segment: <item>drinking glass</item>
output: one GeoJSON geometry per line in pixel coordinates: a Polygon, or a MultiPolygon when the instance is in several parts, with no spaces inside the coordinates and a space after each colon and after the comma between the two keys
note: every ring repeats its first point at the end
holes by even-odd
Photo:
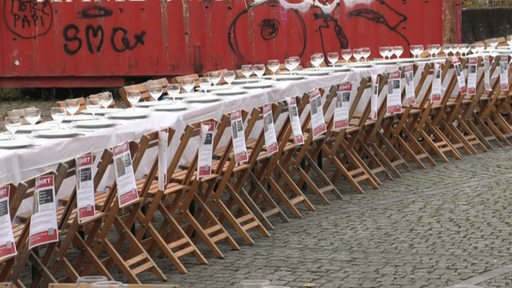
{"type": "Polygon", "coordinates": [[[186,77],[182,79],[182,84],[181,84],[183,88],[187,93],[191,93],[195,85],[195,80],[193,78],[189,77],[186,77]]]}
{"type": "Polygon", "coordinates": [[[512,47],[512,35],[507,35],[506,38],[507,43],[510,47],[511,49],[512,47]]]}
{"type": "Polygon", "coordinates": [[[491,39],[487,39],[486,42],[488,49],[491,53],[494,52],[495,49],[498,44],[498,39],[494,38],[489,38],[491,39]]]}
{"type": "Polygon", "coordinates": [[[131,106],[132,111],[135,110],[135,106],[139,101],[141,97],[141,94],[139,90],[128,90],[127,92],[126,90],[127,99],[129,102],[131,106]]]}
{"type": "Polygon", "coordinates": [[[394,46],[393,48],[393,52],[397,57],[397,59],[400,59],[401,54],[402,56],[403,51],[403,47],[401,46],[394,46]]]}
{"type": "Polygon", "coordinates": [[[176,95],[177,96],[180,92],[180,85],[178,84],[169,84],[167,88],[167,92],[172,98],[173,102],[175,102],[176,95]]]}
{"type": "Polygon", "coordinates": [[[200,77],[199,79],[199,83],[200,89],[204,90],[205,95],[209,94],[208,93],[208,88],[212,87],[210,81],[208,77],[200,77]]]}
{"type": "Polygon", "coordinates": [[[321,64],[324,60],[324,56],[323,53],[315,53],[313,54],[312,54],[310,59],[311,63],[316,69],[317,70],[319,70],[321,64]]]}
{"type": "Polygon", "coordinates": [[[248,279],[249,280],[244,280],[240,281],[238,288],[258,288],[265,287],[269,285],[270,285],[270,281],[268,280],[248,279]]]}
{"type": "Polygon", "coordinates": [[[261,83],[261,79],[265,72],[265,68],[266,69],[264,64],[255,64],[254,63],[253,68],[254,73],[258,78],[261,83]]]}
{"type": "Polygon", "coordinates": [[[108,281],[108,278],[104,276],[100,275],[89,275],[87,276],[83,276],[78,278],[76,284],[77,284],[77,288],[88,288],[92,287],[92,284],[97,282],[101,282],[108,281]]]}
{"type": "Polygon", "coordinates": [[[424,49],[423,45],[419,44],[420,45],[412,45],[410,46],[410,50],[413,55],[414,58],[420,58],[422,53],[423,53],[424,49]]]}
{"type": "Polygon", "coordinates": [[[345,61],[347,64],[349,61],[349,60],[352,56],[352,50],[350,49],[342,49],[341,52],[342,57],[345,61]]]}
{"type": "Polygon", "coordinates": [[[86,109],[92,113],[92,119],[95,120],[95,114],[100,108],[99,100],[97,97],[89,96],[86,100],[86,109]]]}
{"type": "Polygon", "coordinates": [[[476,54],[480,53],[484,50],[485,44],[481,42],[476,42],[471,45],[471,49],[474,54],[476,54]]]}
{"type": "Polygon", "coordinates": [[[365,62],[369,61],[368,60],[368,58],[371,54],[371,50],[370,47],[363,47],[362,49],[361,47],[362,53],[362,57],[363,57],[365,62]]]}
{"type": "Polygon", "coordinates": [[[275,72],[280,69],[280,64],[279,60],[273,59],[272,60],[268,60],[267,66],[272,73],[273,77],[274,79],[275,77],[275,72]]]}
{"type": "Polygon", "coordinates": [[[459,44],[459,46],[458,46],[463,57],[467,56],[468,52],[469,54],[470,49],[470,45],[467,43],[461,43],[463,44],[459,44]]]}
{"type": "Polygon", "coordinates": [[[246,78],[248,84],[249,81],[249,77],[252,75],[253,71],[253,66],[249,64],[244,64],[246,65],[242,65],[241,68],[242,73],[246,78]]]}
{"type": "Polygon", "coordinates": [[[66,111],[64,107],[52,107],[51,110],[51,115],[52,119],[56,122],[58,126],[58,130],[60,130],[60,125],[66,115],[66,111]]]}
{"type": "Polygon", "coordinates": [[[151,82],[148,89],[151,97],[152,97],[154,101],[158,101],[158,100],[163,93],[163,89],[162,85],[159,84],[153,81],[154,82],[151,82]]]}
{"type": "Polygon", "coordinates": [[[224,81],[229,84],[228,85],[230,88],[231,86],[231,84],[234,80],[236,76],[235,72],[231,70],[227,71],[226,70],[223,74],[224,81]]]}
{"type": "Polygon", "coordinates": [[[440,50],[440,45],[438,44],[430,44],[428,45],[427,46],[427,50],[432,58],[436,57],[437,54],[440,50]]]}
{"type": "Polygon", "coordinates": [[[328,52],[327,54],[327,58],[329,62],[332,66],[334,69],[335,67],[335,65],[339,59],[339,53],[337,52],[328,52]]]}
{"type": "Polygon", "coordinates": [[[16,132],[21,124],[21,121],[20,116],[6,116],[4,120],[4,125],[11,135],[11,139],[12,141],[16,138],[14,136],[16,132]]]}
{"type": "Polygon", "coordinates": [[[114,281],[100,281],[102,282],[98,282],[92,283],[92,288],[121,288],[123,287],[123,283],[122,282],[114,281]]]}
{"type": "Polygon", "coordinates": [[[113,97],[111,92],[103,92],[98,95],[99,102],[101,106],[105,109],[106,109],[111,105],[113,101],[113,97]]]}
{"type": "Polygon", "coordinates": [[[454,56],[455,56],[456,49],[456,45],[454,44],[444,44],[443,47],[443,51],[444,51],[446,56],[448,57],[450,53],[454,56]]]}
{"type": "Polygon", "coordinates": [[[360,62],[360,60],[362,56],[362,49],[358,48],[354,49],[353,50],[353,55],[356,60],[356,62],[360,62]]]}
{"type": "Polygon", "coordinates": [[[40,120],[41,116],[41,112],[39,108],[35,107],[25,108],[25,115],[24,117],[27,122],[31,125],[31,130],[34,131],[34,127],[36,123],[40,120]]]}
{"type": "Polygon", "coordinates": [[[289,57],[290,60],[292,65],[292,70],[295,71],[296,71],[299,66],[300,66],[300,57],[296,56],[289,57]]]}
{"type": "Polygon", "coordinates": [[[292,73],[294,65],[293,64],[291,59],[287,58],[284,62],[285,66],[290,73],[292,73]]]}
{"type": "Polygon", "coordinates": [[[73,124],[74,120],[74,114],[79,110],[80,106],[80,100],[78,99],[68,99],[66,100],[65,101],[65,108],[67,112],[71,115],[71,121],[73,124]]]}
{"type": "Polygon", "coordinates": [[[208,75],[210,81],[213,86],[215,86],[219,83],[221,79],[221,75],[220,71],[211,71],[213,72],[209,72],[208,75]]]}

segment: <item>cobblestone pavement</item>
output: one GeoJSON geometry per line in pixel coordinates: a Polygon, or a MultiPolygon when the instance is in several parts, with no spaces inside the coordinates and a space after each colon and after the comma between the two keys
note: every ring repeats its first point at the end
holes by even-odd
{"type": "MultiPolygon", "coordinates": [[[[186,287],[236,287],[241,279],[269,279],[273,284],[301,287],[308,283],[323,287],[512,287],[512,268],[501,268],[512,264],[512,239],[511,235],[512,209],[509,191],[512,186],[512,152],[510,148],[503,148],[441,164],[433,168],[403,173],[402,177],[386,182],[376,191],[366,187],[367,194],[357,194],[340,182],[344,200],[333,200],[329,206],[315,201],[317,212],[303,211],[304,219],[292,219],[291,223],[282,223],[279,218],[272,219],[276,229],[271,232],[271,237],[265,238],[253,233],[256,244],[250,247],[237,238],[241,246],[241,251],[231,251],[224,245],[225,259],[217,259],[210,253],[204,252],[210,265],[200,265],[192,258],[183,258],[189,273],[180,275],[165,259],[159,259],[158,264],[167,273],[168,281],[186,287]]],[[[158,283],[149,275],[145,282],[158,283]]]]}

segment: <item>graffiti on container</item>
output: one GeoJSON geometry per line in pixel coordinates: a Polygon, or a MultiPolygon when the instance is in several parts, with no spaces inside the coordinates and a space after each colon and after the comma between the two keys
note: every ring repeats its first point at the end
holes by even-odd
{"type": "MultiPolygon", "coordinates": [[[[63,30],[63,37],[65,42],[63,47],[65,52],[69,55],[73,55],[81,51],[85,41],[86,50],[91,54],[95,54],[101,52],[103,48],[105,38],[109,39],[110,46],[114,51],[119,53],[127,51],[133,50],[139,46],[145,44],[145,39],[146,31],[143,30],[138,33],[131,34],[125,27],[113,27],[105,29],[103,25],[99,24],[87,24],[84,28],[76,24],[67,24],[63,30]]],[[[113,15],[113,11],[103,6],[90,6],[81,10],[80,13],[82,19],[105,18],[113,15]]]]}
{"type": "Polygon", "coordinates": [[[10,31],[15,35],[23,39],[33,39],[46,34],[51,29],[53,21],[53,11],[49,0],[4,0],[4,21],[10,31]]]}

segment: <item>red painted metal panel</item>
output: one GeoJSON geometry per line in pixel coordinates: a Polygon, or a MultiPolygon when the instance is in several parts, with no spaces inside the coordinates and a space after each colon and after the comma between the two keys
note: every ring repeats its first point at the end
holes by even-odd
{"type": "MultiPolygon", "coordinates": [[[[400,45],[438,43],[442,42],[441,1],[427,0],[263,0],[252,1],[230,0],[61,0],[5,0],[1,11],[4,21],[0,25],[0,86],[59,86],[80,85],[79,79],[94,79],[100,86],[106,83],[119,83],[120,77],[174,75],[205,71],[222,68],[236,68],[245,63],[265,62],[271,58],[283,59],[289,56],[300,55],[305,62],[313,52],[328,52],[347,47],[355,48],[365,46],[372,47],[372,57],[380,57],[377,52],[380,45],[400,45]],[[316,6],[327,6],[332,4],[333,11],[316,6]],[[27,81],[38,77],[40,81],[27,81]]],[[[94,81],[84,81],[84,86],[94,85],[94,81]]]]}

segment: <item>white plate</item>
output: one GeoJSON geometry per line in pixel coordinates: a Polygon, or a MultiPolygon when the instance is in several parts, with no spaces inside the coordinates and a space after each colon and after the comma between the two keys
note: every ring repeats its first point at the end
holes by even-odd
{"type": "Polygon", "coordinates": [[[321,76],[328,75],[330,72],[331,71],[313,69],[305,69],[297,71],[297,74],[301,75],[312,76],[321,76]]]}
{"type": "Polygon", "coordinates": [[[249,83],[258,82],[258,79],[256,78],[250,78],[248,79],[242,78],[238,79],[234,79],[232,82],[232,84],[245,84],[249,83]]]}
{"type": "Polygon", "coordinates": [[[37,124],[33,126],[31,125],[22,125],[18,127],[17,132],[26,133],[28,133],[34,131],[38,131],[50,129],[55,126],[50,125],[47,123],[40,123],[42,124],[37,124]]]}
{"type": "Polygon", "coordinates": [[[203,96],[193,97],[189,97],[183,100],[186,102],[193,103],[207,103],[214,102],[222,100],[223,99],[219,97],[214,95],[201,95],[203,96]]]}
{"type": "Polygon", "coordinates": [[[304,76],[299,75],[283,74],[278,74],[280,75],[271,76],[273,75],[265,76],[265,79],[271,80],[282,81],[291,81],[304,79],[304,76]]]}
{"type": "MultiPolygon", "coordinates": [[[[123,110],[120,108],[101,108],[95,112],[95,115],[103,115],[109,113],[113,113],[118,112],[123,110]]],[[[86,109],[80,112],[83,114],[92,114],[92,112],[86,109]]],[[[75,116],[77,116],[76,114],[75,116]]]]}
{"type": "Polygon", "coordinates": [[[106,119],[98,119],[96,120],[80,121],[74,124],[74,127],[81,128],[102,128],[109,127],[113,126],[117,124],[115,121],[113,121],[106,119]]]}
{"type": "Polygon", "coordinates": [[[152,107],[152,110],[157,111],[182,111],[187,109],[188,108],[187,105],[186,105],[182,103],[172,103],[174,104],[159,105],[152,107]]]}
{"type": "Polygon", "coordinates": [[[205,92],[193,92],[189,93],[181,93],[175,96],[175,99],[184,99],[190,97],[197,97],[205,94],[203,93],[205,92]]]}
{"type": "Polygon", "coordinates": [[[37,132],[35,135],[39,137],[46,138],[63,138],[74,137],[83,134],[83,133],[77,130],[69,129],[59,129],[61,130],[55,129],[51,129],[53,130],[45,130],[37,132]]]}
{"type": "Polygon", "coordinates": [[[216,91],[212,92],[216,95],[221,96],[230,96],[243,94],[247,93],[247,91],[240,89],[239,89],[233,88],[235,89],[223,90],[216,91]]]}
{"type": "Polygon", "coordinates": [[[146,101],[140,102],[135,105],[138,107],[149,107],[161,105],[167,105],[172,101],[166,100],[163,100],[159,101],[146,101]]]}
{"type": "Polygon", "coordinates": [[[13,140],[10,140],[0,141],[0,149],[11,149],[27,147],[35,144],[34,143],[34,142],[28,139],[17,139],[13,140]]]}
{"type": "Polygon", "coordinates": [[[262,82],[258,82],[245,84],[241,87],[251,89],[260,88],[269,88],[273,86],[273,83],[270,81],[260,81],[262,82]]]}
{"type": "Polygon", "coordinates": [[[368,68],[372,67],[372,64],[370,63],[349,63],[345,66],[352,68],[368,68]]]}
{"type": "Polygon", "coordinates": [[[7,140],[11,139],[11,137],[10,133],[0,133],[0,140],[7,140]]]}
{"type": "Polygon", "coordinates": [[[108,118],[117,119],[139,119],[148,117],[151,113],[145,110],[139,111],[141,110],[134,110],[134,111],[129,108],[128,109],[120,112],[114,113],[108,115],[108,118]]]}
{"type": "MultiPolygon", "coordinates": [[[[211,86],[206,88],[207,91],[213,91],[229,89],[231,88],[227,85],[219,85],[217,86],[211,86]]],[[[196,87],[196,91],[200,92],[204,92],[204,89],[200,88],[201,87],[196,87]]]]}
{"type": "MultiPolygon", "coordinates": [[[[71,116],[72,115],[66,115],[63,120],[63,122],[81,121],[88,120],[92,120],[92,113],[90,114],[79,114],[71,116]]],[[[99,115],[96,111],[95,115],[99,115]]]]}

